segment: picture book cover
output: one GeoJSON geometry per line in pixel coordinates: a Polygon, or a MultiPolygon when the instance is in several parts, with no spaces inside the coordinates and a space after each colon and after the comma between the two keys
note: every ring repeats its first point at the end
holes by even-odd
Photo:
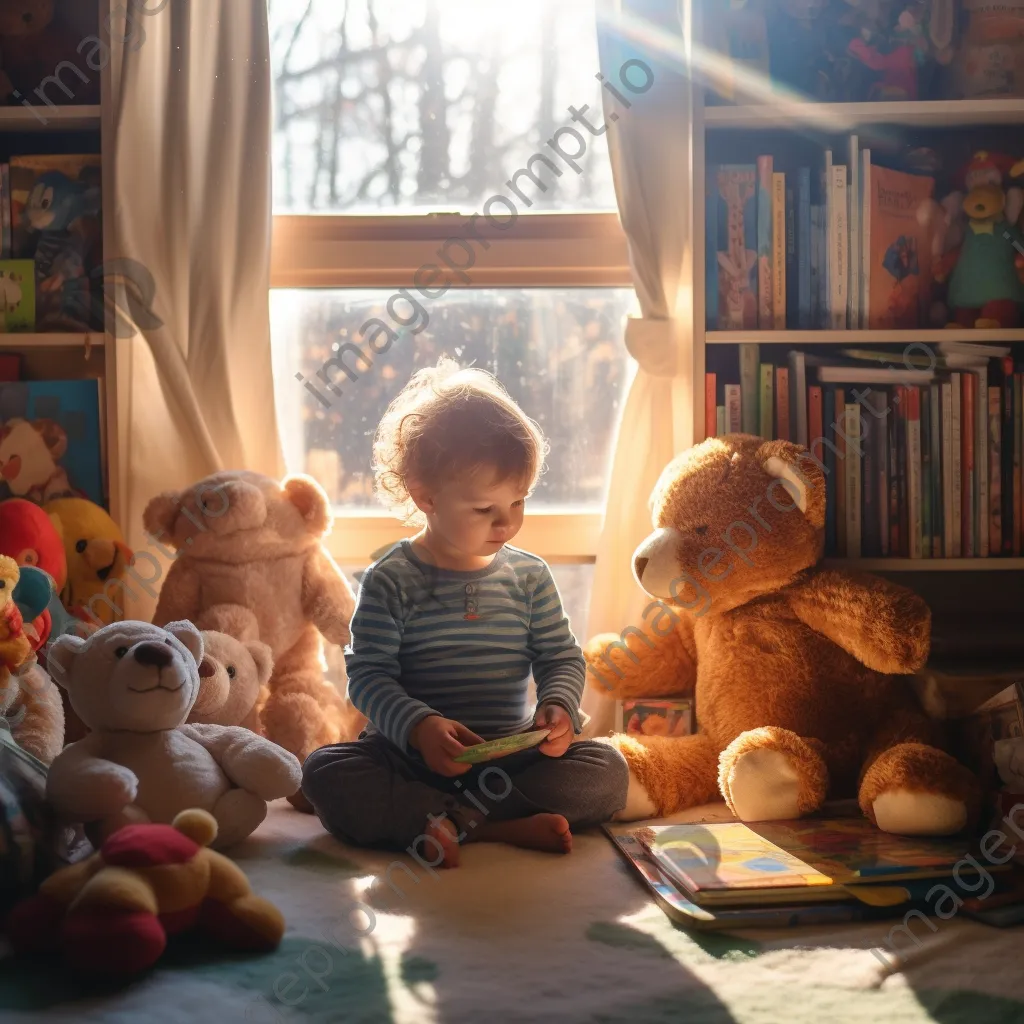
{"type": "Polygon", "coordinates": [[[872,165],[866,218],[870,216],[870,251],[868,311],[870,329],[915,328],[921,326],[929,298],[931,279],[931,234],[922,212],[934,194],[935,182],[931,177],[912,174],[872,165]]]}
{"type": "Polygon", "coordinates": [[[677,698],[656,700],[626,699],[619,702],[617,708],[619,719],[616,730],[631,735],[664,736],[681,736],[690,735],[693,731],[693,701],[689,698],[677,698]]]}
{"type": "Polygon", "coordinates": [[[58,497],[80,496],[104,506],[101,460],[98,381],[86,380],[44,382],[38,381],[0,384],[0,499],[20,496],[41,504],[58,497]]]}
{"type": "Polygon", "coordinates": [[[717,168],[716,175],[718,196],[716,249],[718,289],[718,324],[720,329],[756,329],[758,325],[758,270],[757,189],[756,170],[753,165],[722,165],[717,168]]]}
{"type": "Polygon", "coordinates": [[[876,883],[947,875],[965,856],[963,840],[918,839],[885,834],[864,817],[807,818],[746,824],[740,822],[646,826],[636,833],[662,867],[694,896],[725,892],[809,888],[876,883]]]}
{"type": "Polygon", "coordinates": [[[32,332],[35,327],[35,290],[34,263],[30,260],[19,260],[1,259],[0,264],[0,333],[21,332],[32,332]]]}
{"type": "Polygon", "coordinates": [[[99,276],[102,258],[100,155],[72,155],[16,156],[10,160],[10,184],[13,257],[35,261],[36,301],[36,329],[42,331],[103,330],[102,281],[99,276]]]}
{"type": "Polygon", "coordinates": [[[551,729],[541,729],[503,737],[471,746],[452,759],[459,763],[477,764],[529,749],[539,745],[547,738],[551,729]]]}

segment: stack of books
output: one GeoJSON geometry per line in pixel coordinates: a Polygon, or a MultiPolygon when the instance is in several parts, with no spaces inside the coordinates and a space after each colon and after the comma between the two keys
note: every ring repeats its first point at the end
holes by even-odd
{"type": "Polygon", "coordinates": [[[607,825],[604,829],[666,914],[679,924],[696,929],[722,929],[832,923],[908,914],[911,909],[927,915],[936,913],[936,901],[948,900],[948,889],[957,894],[965,914],[981,917],[995,908],[1024,902],[1020,869],[1007,862],[1002,847],[989,847],[987,856],[978,850],[976,842],[964,839],[914,839],[884,834],[863,817],[838,817],[744,824],[739,822],[642,826],[607,825]],[[989,875],[993,885],[981,885],[982,871],[989,875]],[[985,899],[970,897],[988,889],[985,899]]]}
{"type": "Polygon", "coordinates": [[[816,167],[805,165],[780,172],[772,155],[757,156],[756,163],[711,165],[706,174],[706,298],[707,330],[838,329],[890,329],[921,327],[928,319],[932,273],[933,234],[940,220],[934,214],[935,178],[871,164],[871,149],[861,149],[857,135],[851,135],[844,155],[827,148],[816,167]]]}
{"type": "Polygon", "coordinates": [[[773,439],[791,440],[810,448],[825,473],[827,492],[826,555],[841,557],[953,558],[1021,555],[1024,544],[1024,510],[1022,506],[1022,457],[1024,453],[1024,363],[1016,362],[1009,347],[941,341],[935,352],[916,344],[905,352],[842,348],[834,356],[790,350],[785,366],[762,361],[757,344],[739,345],[739,383],[723,382],[724,374],[708,373],[705,382],[706,432],[710,437],[739,431],[773,439]]]}

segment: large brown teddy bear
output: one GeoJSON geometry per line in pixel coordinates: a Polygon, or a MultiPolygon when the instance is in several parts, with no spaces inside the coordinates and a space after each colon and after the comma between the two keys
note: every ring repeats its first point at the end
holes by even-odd
{"type": "Polygon", "coordinates": [[[800,445],[732,434],[701,443],[675,459],[664,471],[651,497],[654,531],[634,553],[633,571],[644,590],[657,599],[644,611],[644,625],[613,635],[595,637],[586,647],[590,684],[627,698],[695,692],[698,734],[679,738],[614,736],[630,766],[630,792],[623,820],[665,815],[722,797],[736,817],[749,821],[791,818],[813,812],[827,798],[857,796],[864,814],[886,832],[911,835],[950,835],[970,824],[977,814],[979,794],[975,777],[940,748],[940,726],[922,713],[906,676],[925,665],[930,641],[930,612],[923,601],[908,590],[872,576],[816,568],[822,549],[826,487],[821,465],[800,445]]]}
{"type": "Polygon", "coordinates": [[[154,621],[158,625],[186,618],[203,629],[220,631],[245,641],[256,637],[271,648],[274,666],[261,718],[266,736],[302,759],[319,746],[354,737],[355,716],[335,687],[325,680],[321,666],[321,635],[333,644],[347,644],[354,599],[351,587],[321,543],[332,523],[327,496],[309,477],[293,476],[280,483],[259,473],[232,471],[213,474],[184,491],[157,495],[144,510],[144,526],[158,540],[168,539],[178,554],[163,583],[154,621]]]}

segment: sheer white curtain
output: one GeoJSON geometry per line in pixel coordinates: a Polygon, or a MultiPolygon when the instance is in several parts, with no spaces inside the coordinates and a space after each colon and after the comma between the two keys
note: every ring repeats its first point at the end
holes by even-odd
{"type": "MultiPolygon", "coordinates": [[[[598,7],[598,30],[602,76],[631,104],[627,110],[608,88],[603,91],[605,119],[614,121],[608,135],[618,208],[628,243],[633,278],[642,316],[627,320],[624,343],[636,363],[619,424],[593,586],[587,633],[619,632],[627,625],[640,623],[643,609],[650,600],[632,579],[631,553],[651,529],[648,496],[666,462],[693,442],[692,280],[693,258],[691,239],[692,203],[691,84],[686,72],[682,0],[607,0],[598,7]]],[[[600,734],[613,725],[613,703],[605,694],[589,687],[583,705],[592,717],[588,732],[600,734]]]]}
{"type": "MultiPolygon", "coordinates": [[[[125,26],[125,5],[118,7],[111,28],[112,50],[104,101],[105,202],[112,205],[113,225],[107,236],[106,261],[131,260],[138,268],[124,272],[128,278],[153,278],[152,315],[137,315],[133,329],[118,331],[116,367],[120,414],[115,447],[119,472],[114,503],[131,547],[161,557],[142,529],[142,508],[156,492],[186,485],[219,468],[246,468],[280,476],[283,470],[273,395],[269,330],[269,258],[271,227],[271,77],[266,0],[146,0],[129,5],[131,21],[125,26]]],[[[132,585],[128,597],[127,614],[148,618],[154,603],[145,589],[132,585]]],[[[145,577],[155,574],[147,558],[138,571],[145,577]]],[[[123,305],[135,313],[140,303],[129,298],[123,305]]]]}

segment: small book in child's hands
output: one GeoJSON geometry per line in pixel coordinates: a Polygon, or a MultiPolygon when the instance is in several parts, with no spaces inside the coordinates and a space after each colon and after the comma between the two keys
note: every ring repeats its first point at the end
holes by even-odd
{"type": "Polygon", "coordinates": [[[499,738],[469,747],[464,752],[452,759],[459,763],[477,764],[534,747],[543,742],[549,733],[549,728],[499,738]]]}

